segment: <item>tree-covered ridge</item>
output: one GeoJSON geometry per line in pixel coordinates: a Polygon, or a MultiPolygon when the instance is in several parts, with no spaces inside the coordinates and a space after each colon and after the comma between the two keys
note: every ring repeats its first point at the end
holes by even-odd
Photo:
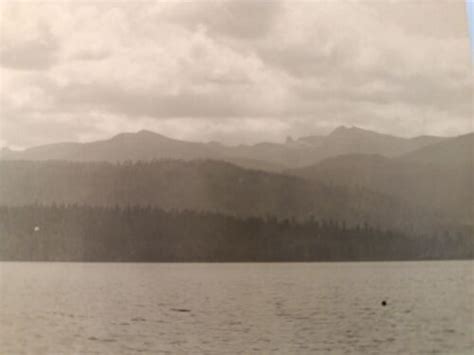
{"type": "Polygon", "coordinates": [[[356,260],[404,260],[473,258],[473,230],[444,231],[428,235],[408,235],[401,232],[380,230],[367,224],[349,227],[342,221],[318,220],[311,218],[305,220],[268,218],[240,218],[218,214],[187,211],[167,211],[151,207],[98,207],[65,205],[55,206],[30,205],[13,207],[0,207],[0,260],[82,261],[131,261],[140,262],[199,261],[311,261],[356,260]]]}
{"type": "Polygon", "coordinates": [[[0,162],[0,205],[24,205],[36,203],[47,204],[57,203],[102,206],[128,205],[155,206],[168,210],[191,210],[222,213],[242,217],[273,215],[282,218],[306,218],[313,215],[319,218],[347,221],[348,226],[366,222],[386,228],[401,228],[405,230],[437,229],[443,221],[442,216],[434,215],[428,210],[409,205],[386,195],[357,187],[332,186],[328,184],[287,175],[244,169],[225,162],[201,160],[188,162],[173,160],[164,161],[109,163],[47,161],[49,162],[11,161],[0,162]]]}

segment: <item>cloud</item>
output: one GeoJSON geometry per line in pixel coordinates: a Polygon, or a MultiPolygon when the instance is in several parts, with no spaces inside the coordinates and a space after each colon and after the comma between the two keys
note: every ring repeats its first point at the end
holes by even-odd
{"type": "Polygon", "coordinates": [[[401,135],[460,133],[472,129],[472,98],[473,80],[464,7],[456,2],[451,6],[434,2],[418,4],[395,1],[384,4],[367,2],[231,0],[208,1],[96,2],[5,2],[0,5],[0,95],[0,139],[11,145],[29,145],[61,140],[79,140],[101,138],[129,129],[155,129],[179,138],[241,142],[282,139],[289,134],[296,136],[322,132],[341,124],[355,125],[401,135]],[[431,14],[418,29],[413,19],[425,18],[424,13],[431,14]]]}
{"type": "Polygon", "coordinates": [[[53,66],[58,61],[59,44],[58,40],[53,34],[47,22],[41,20],[30,22],[25,14],[19,14],[11,9],[1,9],[5,10],[0,27],[0,66],[18,70],[46,70],[53,66]],[[11,19],[7,15],[12,15],[11,19]]]}
{"type": "Polygon", "coordinates": [[[234,37],[246,40],[254,40],[267,34],[272,28],[277,18],[281,5],[279,0],[270,1],[260,0],[231,0],[225,1],[211,0],[209,1],[179,2],[177,6],[169,7],[164,11],[164,17],[168,20],[178,23],[192,30],[203,28],[217,35],[234,37]]]}

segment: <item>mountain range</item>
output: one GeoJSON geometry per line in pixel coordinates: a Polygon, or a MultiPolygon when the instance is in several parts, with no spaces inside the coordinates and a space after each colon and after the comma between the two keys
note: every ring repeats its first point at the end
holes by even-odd
{"type": "Polygon", "coordinates": [[[472,209],[474,198],[473,155],[474,133],[452,138],[422,137],[408,139],[384,135],[356,128],[341,127],[324,137],[307,137],[281,144],[271,143],[231,147],[215,143],[208,144],[178,141],[147,131],[120,134],[108,140],[89,143],[63,143],[31,148],[21,152],[5,151],[0,162],[0,204],[11,205],[34,203],[74,203],[100,206],[109,205],[152,205],[167,209],[209,211],[241,216],[272,215],[284,218],[303,218],[309,215],[358,223],[366,221],[383,226],[424,226],[441,222],[473,225],[472,209]],[[291,165],[300,165],[304,161],[317,161],[309,165],[295,168],[282,168],[291,165]],[[299,156],[299,162],[288,160],[291,155],[299,156]]]}
{"type": "MultiPolygon", "coordinates": [[[[78,239],[69,243],[85,243],[90,232],[114,235],[116,221],[126,218],[128,244],[134,237],[132,230],[152,236],[152,232],[136,225],[146,220],[171,238],[175,235],[166,225],[173,225],[191,247],[182,253],[197,256],[192,250],[227,232],[237,236],[239,228],[254,230],[223,253],[232,256],[242,243],[255,246],[272,236],[262,229],[271,227],[287,238],[280,246],[278,260],[328,260],[336,255],[351,260],[369,258],[427,258],[464,257],[472,254],[472,249],[465,253],[455,245],[472,245],[474,223],[474,133],[448,138],[426,136],[406,139],[355,128],[340,127],[328,135],[305,137],[283,143],[263,143],[252,145],[228,146],[218,143],[203,143],[179,141],[148,131],[120,134],[107,140],[88,143],[62,143],[40,146],[18,151],[3,149],[0,155],[0,206],[4,206],[0,227],[9,235],[7,259],[19,250],[28,251],[35,243],[33,223],[55,225],[51,243],[63,243],[62,234],[68,231],[78,239]],[[179,225],[188,221],[189,217],[199,221],[201,240],[192,241],[193,231],[179,225]],[[397,234],[408,237],[393,244],[383,241],[374,249],[376,234],[390,239],[397,234]],[[319,222],[323,226],[337,226],[340,240],[334,245],[327,228],[318,229],[319,222]],[[149,208],[163,210],[164,225],[155,225],[149,208]],[[93,217],[94,212],[109,217],[107,227],[101,227],[102,219],[93,217]],[[343,238],[366,238],[370,233],[370,238],[363,243],[361,239],[344,242],[343,238]],[[289,254],[285,252],[290,244],[300,251],[289,254]],[[298,241],[290,239],[293,232],[302,235],[298,241]],[[242,226],[233,231],[225,231],[228,225],[242,226]],[[251,235],[267,235],[257,242],[251,235]],[[309,256],[305,252],[310,246],[314,249],[309,256]],[[408,250],[418,250],[412,257],[408,250]]],[[[250,247],[241,255],[242,259],[261,260],[251,257],[250,247]]],[[[234,260],[218,253],[208,260],[234,260]]],[[[100,248],[117,247],[112,240],[101,244],[100,248]]],[[[53,249],[52,259],[61,255],[60,250],[53,249]]],[[[106,252],[99,259],[107,260],[113,254],[106,252]]],[[[179,249],[180,243],[168,241],[179,249]]],[[[64,260],[74,260],[72,256],[64,256],[64,260]]],[[[168,260],[179,260],[176,255],[168,260]]]]}
{"type": "Polygon", "coordinates": [[[317,136],[303,137],[295,140],[289,139],[284,143],[261,143],[253,145],[247,145],[229,146],[214,142],[208,143],[189,142],[169,138],[153,132],[144,130],[134,133],[123,133],[106,140],[84,143],[58,143],[29,148],[22,151],[16,151],[5,148],[0,152],[0,160],[56,160],[79,161],[105,161],[112,162],[165,159],[181,159],[185,160],[204,159],[223,160],[243,167],[271,171],[279,171],[289,168],[295,168],[314,164],[328,158],[345,154],[378,154],[389,157],[397,157],[441,141],[447,138],[424,136],[409,139],[382,134],[358,128],[339,127],[326,136],[317,136]]]}

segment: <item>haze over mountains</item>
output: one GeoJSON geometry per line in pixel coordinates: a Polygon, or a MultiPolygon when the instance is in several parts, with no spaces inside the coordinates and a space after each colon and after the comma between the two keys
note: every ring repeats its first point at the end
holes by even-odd
{"type": "Polygon", "coordinates": [[[80,161],[100,161],[117,162],[130,160],[179,159],[187,160],[198,159],[210,159],[227,161],[245,167],[273,171],[310,165],[327,158],[339,155],[356,153],[365,154],[378,154],[393,158],[441,141],[446,138],[425,136],[408,139],[373,132],[357,128],[339,127],[327,136],[313,136],[305,137],[294,140],[289,139],[286,143],[262,143],[251,145],[228,146],[218,143],[205,143],[189,142],[172,139],[159,134],[144,130],[136,133],[123,133],[106,140],[87,143],[60,143],[34,147],[22,151],[2,150],[0,157],[5,160],[57,160],[80,161]]]}
{"type": "MultiPolygon", "coordinates": [[[[259,221],[287,220],[295,226],[313,221],[335,225],[343,235],[346,227],[358,232],[362,226],[373,226],[380,231],[394,231],[412,240],[397,246],[403,253],[394,252],[394,258],[408,256],[407,251],[414,246],[420,252],[434,240],[438,249],[443,245],[444,232],[454,235],[465,245],[470,245],[474,226],[474,133],[452,138],[429,137],[401,138],[354,128],[340,127],[327,136],[301,138],[283,143],[263,143],[250,146],[227,146],[217,143],[200,143],[179,141],[148,131],[120,134],[108,140],[89,143],[63,143],[31,148],[21,151],[3,150],[0,162],[0,205],[18,209],[22,206],[60,206],[42,210],[48,220],[55,220],[54,213],[69,215],[68,206],[87,206],[91,208],[112,208],[126,209],[126,214],[136,219],[134,205],[140,215],[148,213],[146,208],[158,208],[164,211],[192,211],[203,215],[216,214],[244,220],[255,218],[259,221]]],[[[453,241],[448,238],[452,249],[445,254],[433,249],[427,257],[452,257],[466,255],[454,250],[453,241]]],[[[5,209],[2,229],[17,228],[20,224],[5,209]]],[[[207,224],[210,234],[222,232],[222,226],[207,224]]],[[[20,239],[33,240],[27,229],[18,232],[20,239]]],[[[358,252],[355,248],[347,254],[356,259],[358,255],[366,255],[367,250],[358,252]]],[[[371,254],[375,258],[392,253],[385,250],[371,254]]],[[[25,221],[33,218],[26,209],[21,209],[25,221]]],[[[306,260],[301,251],[292,256],[297,260],[306,260]]],[[[92,209],[78,209],[79,213],[91,213],[92,209]]],[[[66,230],[57,219],[57,230],[66,230]]],[[[306,235],[302,240],[311,240],[318,237],[306,235]]],[[[330,254],[315,254],[325,260],[330,254]]],[[[123,212],[115,209],[116,219],[123,212]]],[[[281,261],[286,258],[282,245],[281,261]]],[[[78,228],[78,221],[70,220],[74,225],[78,228]]],[[[339,248],[330,253],[340,253],[339,248]]],[[[206,235],[206,228],[199,233],[206,235]]]]}
{"type": "Polygon", "coordinates": [[[425,211],[422,215],[406,204],[401,204],[398,200],[379,192],[375,193],[365,188],[348,188],[344,186],[334,186],[293,176],[244,169],[227,163],[215,161],[163,161],[116,164],[107,163],[10,161],[0,163],[0,205],[17,206],[39,203],[48,205],[52,204],[102,206],[155,206],[168,210],[188,210],[226,214],[243,218],[273,216],[277,218],[334,220],[343,221],[350,225],[369,223],[373,225],[402,229],[427,227],[439,218],[425,211]]]}

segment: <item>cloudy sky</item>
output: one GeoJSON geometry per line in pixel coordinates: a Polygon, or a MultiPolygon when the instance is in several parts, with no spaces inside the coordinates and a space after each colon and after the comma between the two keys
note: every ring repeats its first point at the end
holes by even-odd
{"type": "Polygon", "coordinates": [[[473,130],[473,73],[470,55],[466,9],[464,0],[282,1],[235,0],[209,1],[33,1],[2,1],[0,7],[0,146],[23,147],[60,141],[88,141],[108,137],[119,132],[149,129],[172,137],[200,141],[215,140],[232,144],[282,140],[290,134],[294,137],[324,133],[340,125],[351,125],[404,136],[424,134],[455,135],[473,130]]]}

